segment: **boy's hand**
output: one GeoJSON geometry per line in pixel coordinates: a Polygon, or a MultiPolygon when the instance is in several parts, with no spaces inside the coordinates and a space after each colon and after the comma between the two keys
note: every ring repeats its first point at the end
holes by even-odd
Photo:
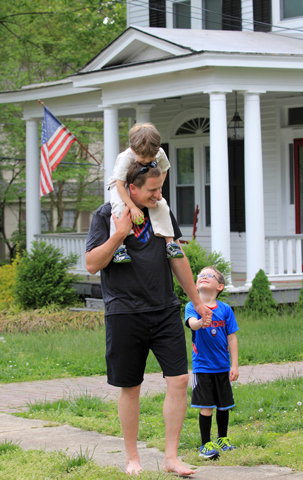
{"type": "Polygon", "coordinates": [[[232,365],[229,376],[230,381],[235,381],[239,378],[239,374],[238,369],[237,367],[233,367],[232,365]]]}
{"type": "Polygon", "coordinates": [[[213,312],[201,302],[201,304],[197,306],[195,306],[195,310],[200,314],[201,318],[202,325],[200,326],[203,328],[210,326],[212,319],[213,312]]]}
{"type": "Polygon", "coordinates": [[[132,222],[137,224],[138,223],[143,223],[139,221],[141,220],[139,219],[144,219],[144,215],[142,211],[137,207],[135,206],[130,209],[130,210],[132,222]]]}

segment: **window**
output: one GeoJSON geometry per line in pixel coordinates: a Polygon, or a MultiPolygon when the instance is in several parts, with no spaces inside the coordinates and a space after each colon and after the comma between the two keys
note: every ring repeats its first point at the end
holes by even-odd
{"type": "Polygon", "coordinates": [[[205,118],[201,117],[199,118],[195,118],[188,121],[184,123],[180,126],[176,132],[176,136],[183,135],[192,135],[205,133],[209,133],[209,118],[205,118]]]}
{"type": "Polygon", "coordinates": [[[50,227],[51,213],[49,210],[41,210],[41,231],[47,232],[50,231],[50,227]]]}
{"type": "Polygon", "coordinates": [[[76,215],[76,214],[75,210],[64,210],[63,215],[62,228],[71,229],[72,231],[74,223],[76,215]]]}
{"type": "Polygon", "coordinates": [[[302,0],[282,0],[282,17],[283,19],[290,18],[294,18],[303,16],[303,4],[302,0]]]}
{"type": "Polygon", "coordinates": [[[177,165],[177,184],[176,188],[177,204],[177,220],[179,225],[188,226],[193,226],[195,206],[195,194],[194,185],[195,181],[194,164],[194,147],[186,147],[184,148],[178,148],[176,153],[177,165]]]}
{"type": "Polygon", "coordinates": [[[203,5],[203,18],[204,16],[203,28],[207,29],[216,30],[242,30],[241,9],[241,0],[204,0],[203,5]]]}
{"type": "Polygon", "coordinates": [[[166,28],[166,9],[165,0],[149,0],[149,26],[151,27],[166,28]]]}
{"type": "Polygon", "coordinates": [[[178,2],[174,2],[173,5],[173,28],[191,29],[191,7],[190,0],[186,0],[184,1],[178,2]]]}
{"type": "Polygon", "coordinates": [[[289,108],[288,111],[288,125],[303,125],[303,107],[299,107],[295,108],[289,108]]]}
{"type": "Polygon", "coordinates": [[[254,31],[267,32],[271,31],[271,0],[253,0],[253,5],[254,27],[254,31]]]}

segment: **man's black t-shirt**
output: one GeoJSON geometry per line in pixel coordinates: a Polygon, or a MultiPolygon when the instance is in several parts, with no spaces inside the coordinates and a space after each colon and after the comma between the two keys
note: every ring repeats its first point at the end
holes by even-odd
{"type": "MultiPolygon", "coordinates": [[[[101,285],[105,309],[105,315],[144,312],[158,310],[180,305],[179,301],[173,291],[173,280],[169,261],[166,256],[166,248],[165,239],[154,235],[152,229],[147,208],[143,209],[145,217],[143,224],[133,226],[134,234],[127,236],[124,243],[133,262],[126,264],[118,264],[111,261],[101,272],[101,285]]],[[[93,216],[87,238],[86,251],[89,251],[107,241],[109,237],[111,208],[109,201],[97,209],[93,216]]],[[[176,240],[182,236],[181,232],[174,217],[171,212],[172,221],[176,240]]]]}

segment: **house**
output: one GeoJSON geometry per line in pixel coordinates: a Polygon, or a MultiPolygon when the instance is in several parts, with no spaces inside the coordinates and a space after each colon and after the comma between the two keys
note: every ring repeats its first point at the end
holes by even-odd
{"type": "MultiPolygon", "coordinates": [[[[302,279],[303,197],[302,179],[303,149],[303,8],[300,2],[269,0],[137,0],[128,4],[128,28],[77,73],[63,80],[26,86],[19,91],[0,93],[0,103],[17,102],[22,104],[27,134],[27,231],[28,245],[40,231],[39,174],[39,148],[38,125],[43,113],[37,100],[41,99],[56,116],[87,116],[104,119],[104,182],[109,177],[119,150],[119,117],[128,117],[130,122],[152,121],[157,127],[171,163],[168,181],[164,184],[164,192],[178,220],[185,239],[191,237],[195,206],[199,205],[200,211],[196,238],[205,247],[221,253],[232,262],[234,272],[246,273],[246,287],[250,285],[259,268],[264,269],[270,279],[302,279]]],[[[105,200],[110,199],[105,188],[105,200]]]]}

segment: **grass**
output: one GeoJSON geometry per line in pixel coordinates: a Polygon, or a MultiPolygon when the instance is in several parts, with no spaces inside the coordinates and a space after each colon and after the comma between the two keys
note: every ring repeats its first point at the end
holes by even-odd
{"type": "MultiPolygon", "coordinates": [[[[302,428],[303,420],[303,377],[289,377],[272,382],[244,385],[235,385],[234,392],[236,407],[230,412],[229,434],[232,439],[232,443],[238,448],[234,451],[223,453],[215,465],[235,465],[250,466],[264,464],[274,464],[303,471],[303,459],[301,454],[303,446],[303,432],[302,428]]],[[[28,405],[29,411],[18,415],[27,418],[36,418],[69,425],[87,430],[92,430],[109,435],[122,436],[117,410],[116,402],[109,401],[84,393],[81,395],[54,402],[40,402],[28,405]]],[[[145,441],[149,447],[155,447],[164,451],[164,425],[162,415],[164,393],[153,396],[145,396],[141,399],[139,436],[139,440],[145,441]]],[[[188,394],[188,407],[180,439],[179,454],[185,456],[185,461],[193,465],[208,464],[197,455],[200,444],[198,421],[199,410],[190,407],[190,388],[188,394]]],[[[213,419],[212,440],[216,439],[216,430],[215,419],[213,419]]]]}
{"type": "MultiPolygon", "coordinates": [[[[16,447],[13,451],[9,449],[3,454],[0,442],[0,480],[51,480],[84,480],[107,480],[134,479],[139,477],[133,475],[126,475],[117,468],[107,467],[100,468],[91,458],[88,454],[81,451],[77,454],[71,457],[64,452],[46,452],[42,450],[31,450],[23,451],[20,447],[16,447]]],[[[163,474],[159,472],[144,472],[140,477],[143,480],[159,480],[172,479],[171,475],[163,474]]]]}
{"type": "MultiPolygon", "coordinates": [[[[106,375],[105,350],[105,331],[102,313],[89,312],[73,313],[69,311],[47,313],[39,311],[25,313],[19,316],[19,321],[16,315],[5,317],[2,311],[0,318],[0,370],[0,382],[4,383],[57,378],[98,375],[106,375]]],[[[252,317],[247,317],[240,312],[236,315],[240,329],[237,334],[239,346],[239,364],[243,365],[273,362],[271,363],[298,361],[303,360],[302,344],[303,332],[303,321],[292,314],[286,315],[277,315],[264,319],[256,319],[252,317]]],[[[147,373],[161,371],[158,363],[154,356],[150,353],[146,369],[147,373]]],[[[189,368],[191,368],[191,334],[189,329],[185,328],[189,361],[189,368]]]]}

